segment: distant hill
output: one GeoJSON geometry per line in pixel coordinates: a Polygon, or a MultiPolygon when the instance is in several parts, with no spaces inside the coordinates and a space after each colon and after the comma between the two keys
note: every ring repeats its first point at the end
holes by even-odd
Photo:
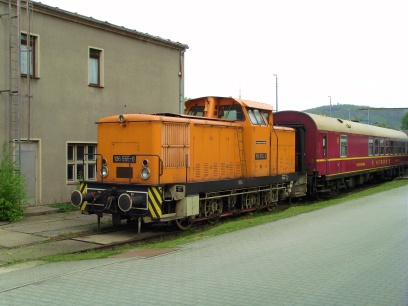
{"type": "MultiPolygon", "coordinates": [[[[350,119],[356,121],[367,124],[374,125],[400,130],[401,126],[401,122],[402,118],[405,113],[405,110],[394,110],[362,111],[357,110],[360,108],[370,108],[366,106],[351,105],[349,104],[338,104],[336,105],[332,105],[331,110],[331,117],[346,119],[350,119]]],[[[303,111],[315,114],[322,114],[328,116],[330,115],[330,106],[322,106],[314,108],[305,110],[303,111]]]]}

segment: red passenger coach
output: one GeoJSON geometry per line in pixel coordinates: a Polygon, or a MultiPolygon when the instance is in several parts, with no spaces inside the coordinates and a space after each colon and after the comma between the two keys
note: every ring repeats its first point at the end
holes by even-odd
{"type": "Polygon", "coordinates": [[[309,192],[316,197],[320,194],[325,193],[335,194],[342,188],[350,188],[376,178],[391,178],[399,176],[408,170],[408,136],[404,132],[358,123],[352,121],[295,111],[284,111],[274,114],[274,124],[278,125],[296,128],[297,134],[296,145],[297,171],[308,173],[308,184],[309,192]]]}

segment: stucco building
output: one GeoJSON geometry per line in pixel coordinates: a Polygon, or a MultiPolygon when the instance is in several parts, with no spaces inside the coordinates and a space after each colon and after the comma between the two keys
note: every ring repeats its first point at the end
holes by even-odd
{"type": "Polygon", "coordinates": [[[0,0],[0,77],[0,142],[17,144],[16,156],[26,177],[31,205],[40,205],[67,201],[79,177],[94,179],[97,171],[94,159],[82,162],[83,154],[96,152],[97,129],[95,122],[103,116],[125,113],[145,113],[166,112],[179,113],[183,98],[183,85],[184,55],[187,45],[125,28],[31,1],[0,0]]]}

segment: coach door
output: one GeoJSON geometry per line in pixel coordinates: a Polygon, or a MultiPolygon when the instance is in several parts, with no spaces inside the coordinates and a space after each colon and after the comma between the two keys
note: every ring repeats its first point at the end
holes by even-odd
{"type": "Polygon", "coordinates": [[[326,133],[319,133],[320,136],[317,153],[318,169],[320,175],[325,175],[329,174],[329,169],[328,148],[328,134],[326,133]]]}

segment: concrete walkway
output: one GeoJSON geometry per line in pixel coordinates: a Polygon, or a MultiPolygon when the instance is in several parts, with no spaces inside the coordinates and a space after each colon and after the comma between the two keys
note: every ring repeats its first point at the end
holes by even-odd
{"type": "MultiPolygon", "coordinates": [[[[29,207],[25,212],[26,217],[21,222],[0,222],[0,266],[21,260],[30,260],[47,256],[74,252],[88,250],[96,247],[97,245],[91,243],[69,239],[69,237],[74,236],[79,233],[95,231],[97,226],[95,215],[84,215],[77,211],[60,213],[58,209],[45,206],[29,207]]],[[[110,219],[105,221],[101,224],[104,227],[110,226],[110,219]]]]}
{"type": "Polygon", "coordinates": [[[177,250],[168,250],[159,256],[139,256],[98,260],[47,264],[0,274],[0,305],[136,305],[140,304],[147,305],[408,305],[408,186],[348,202],[317,211],[186,245],[177,250]]]}

